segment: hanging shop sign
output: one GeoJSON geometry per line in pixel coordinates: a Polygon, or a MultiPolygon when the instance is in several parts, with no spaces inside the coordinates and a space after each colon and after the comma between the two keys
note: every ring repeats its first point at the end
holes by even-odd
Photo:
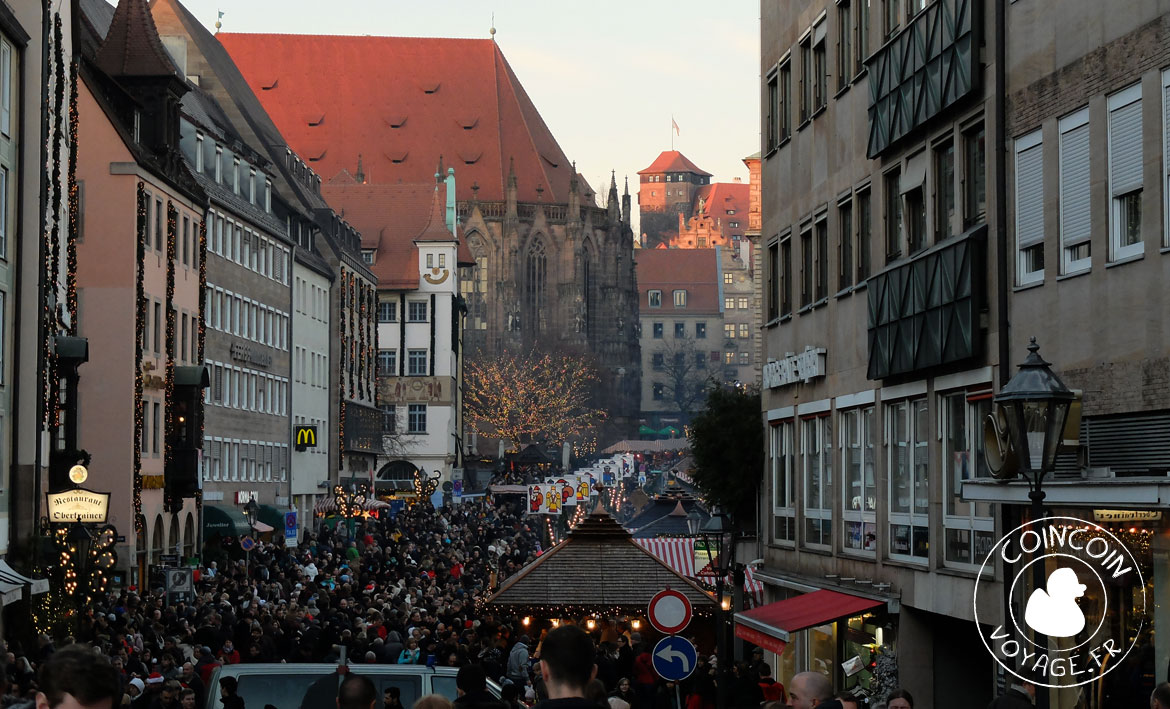
{"type": "Polygon", "coordinates": [[[778,388],[800,382],[807,382],[814,378],[826,376],[826,349],[808,346],[803,352],[796,354],[789,354],[782,359],[771,361],[764,365],[762,372],[762,379],[764,387],[768,389],[778,388]]]}
{"type": "Polygon", "coordinates": [[[96,492],[79,488],[65,492],[51,493],[47,495],[49,522],[54,523],[65,523],[74,522],[79,520],[84,523],[107,523],[110,493],[96,492]]]}
{"type": "Polygon", "coordinates": [[[233,343],[230,347],[230,356],[232,360],[269,368],[273,362],[273,358],[271,353],[258,350],[249,345],[241,343],[233,343]]]}
{"type": "Polygon", "coordinates": [[[1096,509],[1093,512],[1094,522],[1122,522],[1145,521],[1160,521],[1162,518],[1162,511],[1158,510],[1128,510],[1096,509]]]}

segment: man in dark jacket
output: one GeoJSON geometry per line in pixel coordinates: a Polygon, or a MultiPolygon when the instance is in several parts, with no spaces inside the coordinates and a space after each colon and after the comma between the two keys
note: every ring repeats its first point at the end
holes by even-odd
{"type": "Polygon", "coordinates": [[[584,631],[575,626],[564,625],[550,631],[541,645],[540,674],[547,688],[549,698],[537,704],[535,709],[595,709],[595,705],[584,699],[585,686],[596,676],[597,667],[594,663],[595,649],[592,640],[584,631]]]}
{"type": "Polygon", "coordinates": [[[456,678],[456,684],[458,696],[454,702],[455,709],[506,709],[505,705],[493,697],[487,690],[485,669],[478,665],[465,665],[459,669],[456,678]]]}
{"type": "Polygon", "coordinates": [[[1035,697],[1035,686],[1028,681],[1021,684],[1012,684],[1005,693],[991,702],[988,709],[1032,709],[1035,697]]]}

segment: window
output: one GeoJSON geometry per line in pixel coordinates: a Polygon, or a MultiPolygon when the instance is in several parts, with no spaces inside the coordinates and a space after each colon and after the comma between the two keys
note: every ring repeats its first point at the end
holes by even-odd
{"type": "Polygon", "coordinates": [[[664,330],[663,323],[659,322],[655,322],[652,326],[652,334],[654,339],[663,339],[664,334],[664,330]]]}
{"type": "Polygon", "coordinates": [[[823,20],[813,28],[813,69],[814,73],[813,104],[813,113],[825,108],[827,102],[828,84],[826,42],[827,22],[823,20]]]}
{"type": "Polygon", "coordinates": [[[7,259],[8,255],[7,246],[9,208],[9,197],[10,193],[9,180],[9,171],[7,167],[0,168],[0,259],[7,259]]]}
{"type": "Polygon", "coordinates": [[[885,194],[885,242],[886,258],[887,264],[901,257],[902,203],[900,192],[900,172],[897,168],[884,175],[883,182],[885,194]]]}
{"type": "Polygon", "coordinates": [[[812,305],[813,298],[815,258],[813,242],[813,233],[810,225],[804,229],[800,235],[802,264],[801,271],[801,299],[800,303],[802,308],[812,305]]]}
{"type": "Polygon", "coordinates": [[[750,339],[751,335],[749,329],[750,327],[748,323],[738,323],[738,337],[741,339],[750,339]]]}
{"type": "Polygon", "coordinates": [[[791,234],[789,233],[781,237],[780,244],[780,317],[790,315],[792,311],[792,261],[791,234]]]}
{"type": "Polygon", "coordinates": [[[706,322],[695,322],[695,339],[706,339],[707,335],[707,326],[706,322]]]}
{"type": "Polygon", "coordinates": [[[869,54],[869,44],[870,4],[871,0],[858,0],[856,11],[856,29],[857,35],[856,50],[854,54],[854,74],[859,75],[865,68],[864,62],[869,54]]]}
{"type": "Polygon", "coordinates": [[[165,233],[163,227],[163,203],[161,199],[155,199],[154,217],[155,249],[159,251],[164,251],[165,245],[165,233]]]}
{"type": "Polygon", "coordinates": [[[427,373],[427,349],[410,349],[408,352],[408,367],[407,374],[410,376],[425,376],[427,373]]]}
{"type": "Polygon", "coordinates": [[[724,285],[734,285],[734,274],[729,272],[723,274],[723,279],[724,285]]]}
{"type": "Polygon", "coordinates": [[[874,406],[844,411],[840,418],[843,431],[842,445],[843,471],[842,505],[843,515],[843,528],[842,549],[854,551],[876,552],[877,542],[875,515],[877,500],[875,483],[874,406]]]}
{"type": "Polygon", "coordinates": [[[826,215],[822,215],[815,225],[816,243],[816,272],[815,297],[818,302],[826,298],[828,294],[829,263],[828,236],[828,228],[826,215]]]}
{"type": "Polygon", "coordinates": [[[544,331],[545,315],[544,311],[547,274],[547,261],[545,248],[541,237],[536,237],[530,245],[525,261],[525,295],[528,312],[525,320],[533,333],[540,333],[544,331]]]}
{"type": "Polygon", "coordinates": [[[964,149],[964,228],[966,229],[984,221],[986,217],[986,168],[985,135],[984,126],[982,124],[963,133],[964,149]]]}
{"type": "Polygon", "coordinates": [[[159,402],[153,402],[152,407],[151,436],[152,450],[152,455],[157,458],[161,451],[160,443],[161,413],[161,406],[159,402]]]}
{"type": "Polygon", "coordinates": [[[664,353],[657,352],[652,354],[652,368],[656,371],[662,371],[665,367],[665,358],[664,353]]]}
{"type": "Polygon", "coordinates": [[[1111,199],[1110,224],[1110,260],[1114,261],[1142,254],[1144,246],[1141,235],[1141,200],[1143,187],[1141,99],[1141,85],[1137,84],[1108,97],[1109,188],[1111,199]]]}
{"type": "Polygon", "coordinates": [[[181,252],[182,261],[184,266],[190,266],[190,254],[192,249],[190,231],[190,216],[184,215],[182,219],[182,233],[181,252]]]}
{"type": "Polygon", "coordinates": [[[765,137],[765,152],[768,153],[777,148],[778,140],[779,92],[778,79],[776,75],[772,75],[767,82],[767,100],[764,119],[765,137]]]}
{"type": "Polygon", "coordinates": [[[186,359],[188,347],[188,315],[184,312],[181,317],[181,347],[179,355],[180,359],[186,359]]]}
{"type": "Polygon", "coordinates": [[[1088,108],[1084,108],[1064,118],[1059,121],[1059,199],[1061,255],[1061,273],[1067,274],[1089,268],[1091,264],[1091,193],[1090,189],[1091,173],[1089,118],[1088,108]]]}
{"type": "Polygon", "coordinates": [[[907,21],[911,20],[920,12],[924,9],[930,0],[906,0],[906,13],[907,21]]]}
{"type": "Polygon", "coordinates": [[[978,392],[960,392],[941,396],[939,400],[942,408],[942,476],[944,485],[945,563],[976,564],[986,557],[995,542],[993,511],[989,503],[961,501],[961,481],[988,476],[983,446],[983,423],[991,411],[991,390],[978,392]]]}
{"type": "Polygon", "coordinates": [[[408,314],[410,322],[427,322],[427,317],[428,305],[426,301],[412,301],[408,303],[408,314]]]}
{"type": "Polygon", "coordinates": [[[397,372],[396,353],[396,349],[380,349],[378,352],[378,374],[381,376],[396,376],[397,372]]]}
{"type": "Polygon", "coordinates": [[[0,131],[6,136],[11,136],[11,115],[12,109],[13,83],[12,78],[13,74],[12,67],[13,47],[6,41],[0,40],[0,131]]]}
{"type": "Polygon", "coordinates": [[[648,293],[648,305],[652,308],[660,308],[662,303],[662,294],[661,290],[650,290],[648,293]]]}
{"type": "Polygon", "coordinates": [[[766,265],[766,320],[770,322],[778,318],[779,314],[778,304],[779,280],[779,245],[777,241],[768,245],[766,265]]]}
{"type": "Polygon", "coordinates": [[[923,188],[920,183],[918,187],[907,190],[904,194],[905,205],[904,210],[904,226],[906,230],[908,253],[913,255],[925,249],[928,243],[927,236],[926,206],[923,188]]]}
{"type": "Polygon", "coordinates": [[[810,118],[812,110],[813,74],[812,37],[811,32],[800,42],[801,66],[800,93],[800,124],[802,125],[810,118]]]}
{"type": "Polygon", "coordinates": [[[954,146],[952,141],[947,142],[934,148],[934,178],[935,182],[934,203],[935,233],[936,242],[945,240],[953,235],[953,229],[956,205],[954,159],[954,146]]]}
{"type": "Polygon", "coordinates": [[[1041,132],[1038,130],[1015,140],[1016,169],[1015,174],[1016,209],[1017,269],[1017,284],[1022,285],[1040,281],[1044,279],[1043,246],[1044,242],[1043,221],[1043,181],[1041,132]]]}
{"type": "Polygon", "coordinates": [[[700,352],[701,353],[695,353],[695,368],[699,370],[705,370],[707,367],[707,358],[705,354],[700,352]]]}
{"type": "Polygon", "coordinates": [[[741,351],[738,355],[738,362],[740,366],[746,366],[751,364],[751,353],[741,351]]]}
{"type": "Polygon", "coordinates": [[[734,339],[736,336],[736,327],[734,323],[724,323],[724,334],[725,338],[730,339],[734,339]]]}
{"type": "Polygon", "coordinates": [[[930,432],[926,399],[919,399],[911,401],[901,401],[887,407],[888,418],[889,486],[888,494],[889,530],[889,552],[891,556],[922,560],[928,558],[929,540],[928,507],[929,503],[928,456],[928,443],[930,432]]]}
{"type": "Polygon", "coordinates": [[[379,322],[395,322],[397,319],[397,303],[384,301],[379,303],[378,318],[379,322]]]}
{"type": "Polygon", "coordinates": [[[652,385],[652,398],[656,401],[661,401],[665,399],[665,389],[664,384],[655,381],[652,385]]]}
{"type": "Polygon", "coordinates": [[[745,296],[743,297],[737,297],[737,308],[742,309],[749,309],[749,298],[745,296]]]}
{"type": "MultiPolygon", "coordinates": [[[[849,0],[844,0],[838,3],[837,10],[838,49],[837,66],[838,79],[837,86],[838,91],[843,90],[849,83],[854,67],[852,55],[852,36],[853,30],[851,18],[851,9],[849,0]]],[[[864,5],[865,0],[859,0],[864,5]]]]}
{"type": "Polygon", "coordinates": [[[735,309],[735,298],[729,296],[724,298],[724,307],[725,311],[735,309]]]}
{"type": "Polygon", "coordinates": [[[791,543],[795,541],[795,506],[793,480],[792,478],[795,458],[795,450],[793,442],[793,421],[788,421],[770,426],[769,433],[769,472],[771,477],[772,507],[772,541],[779,543],[791,543]]]}
{"type": "Polygon", "coordinates": [[[818,547],[828,547],[831,543],[832,520],[831,505],[831,489],[833,444],[831,416],[825,415],[801,421],[802,435],[801,439],[802,471],[804,483],[804,542],[808,545],[818,547]]]}
{"type": "Polygon", "coordinates": [[[838,204],[838,289],[842,291],[851,286],[853,281],[853,233],[852,202],[847,199],[838,204]]]}
{"type": "MultiPolygon", "coordinates": [[[[726,351],[724,354],[724,364],[729,365],[735,365],[736,353],[733,351],[726,351]]],[[[737,375],[734,370],[726,370],[729,372],[728,377],[732,378],[737,375]]]]}
{"type": "Polygon", "coordinates": [[[370,249],[363,249],[361,253],[363,262],[371,266],[374,262],[374,250],[370,249]]]}
{"type": "Polygon", "coordinates": [[[162,318],[162,304],[156,301],[153,306],[153,320],[152,324],[153,330],[153,350],[157,355],[162,352],[161,340],[162,318]]]}
{"type": "Polygon", "coordinates": [[[426,433],[427,427],[427,404],[408,404],[408,433],[413,434],[419,434],[426,433]]]}
{"type": "Polygon", "coordinates": [[[883,25],[883,38],[888,41],[899,31],[901,20],[900,6],[901,0],[882,0],[884,4],[883,25]]]}
{"type": "Polygon", "coordinates": [[[396,433],[396,406],[384,404],[380,406],[382,415],[382,433],[390,435],[396,433]]]}
{"type": "Polygon", "coordinates": [[[792,130],[791,117],[791,62],[786,58],[781,64],[778,75],[779,79],[779,142],[786,141],[791,135],[792,130]]]}
{"type": "Polygon", "coordinates": [[[687,303],[687,291],[682,289],[677,289],[673,291],[673,297],[674,307],[679,308],[685,308],[687,303]]]}
{"type": "Polygon", "coordinates": [[[1162,76],[1162,90],[1163,96],[1162,100],[1163,162],[1163,180],[1165,187],[1164,191],[1166,203],[1163,208],[1165,219],[1162,241],[1163,247],[1170,247],[1170,70],[1165,70],[1162,76]]]}
{"type": "Polygon", "coordinates": [[[674,334],[675,338],[686,338],[686,324],[683,322],[676,322],[674,325],[674,334]]]}

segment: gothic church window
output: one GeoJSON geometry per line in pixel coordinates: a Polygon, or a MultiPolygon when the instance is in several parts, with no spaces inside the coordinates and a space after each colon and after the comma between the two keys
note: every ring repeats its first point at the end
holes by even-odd
{"type": "Polygon", "coordinates": [[[545,321],[543,315],[545,301],[547,278],[547,257],[545,247],[542,240],[538,237],[530,245],[525,261],[525,269],[526,277],[525,288],[526,304],[528,312],[526,323],[531,323],[531,331],[535,333],[544,331],[545,321]]]}

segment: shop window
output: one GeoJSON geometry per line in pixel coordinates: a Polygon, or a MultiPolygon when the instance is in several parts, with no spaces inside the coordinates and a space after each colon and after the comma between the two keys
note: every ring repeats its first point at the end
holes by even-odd
{"type": "Polygon", "coordinates": [[[975,392],[959,392],[942,395],[939,400],[942,414],[942,466],[944,489],[945,564],[972,565],[981,563],[995,543],[993,509],[990,504],[981,502],[964,502],[961,498],[963,481],[989,476],[984,455],[983,423],[991,411],[991,390],[975,392]]]}
{"type": "Polygon", "coordinates": [[[877,499],[875,483],[875,459],[874,436],[875,408],[871,406],[846,411],[841,414],[843,475],[842,501],[843,521],[842,549],[859,552],[875,552],[877,548],[876,522],[875,518],[877,499]]]}
{"type": "Polygon", "coordinates": [[[826,415],[802,421],[801,451],[802,455],[802,472],[804,484],[804,541],[807,546],[826,548],[830,545],[832,522],[831,498],[832,462],[833,446],[831,416],[826,415]]]}
{"type": "Polygon", "coordinates": [[[889,486],[888,490],[889,552],[892,557],[925,562],[928,556],[929,544],[929,526],[928,511],[929,501],[928,456],[929,426],[927,401],[923,398],[910,401],[901,401],[887,407],[888,454],[889,486]]]}
{"type": "Polygon", "coordinates": [[[772,540],[777,543],[794,543],[796,527],[795,518],[795,505],[793,481],[793,469],[795,461],[794,434],[794,424],[791,420],[770,426],[769,466],[772,488],[772,540]]]}

